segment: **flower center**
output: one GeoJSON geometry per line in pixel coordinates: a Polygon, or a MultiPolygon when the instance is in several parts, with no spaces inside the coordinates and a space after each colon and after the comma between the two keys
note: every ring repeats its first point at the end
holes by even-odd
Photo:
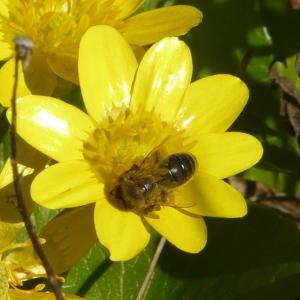
{"type": "Polygon", "coordinates": [[[182,132],[150,113],[141,119],[127,111],[117,110],[93,132],[84,144],[83,154],[85,159],[90,163],[100,181],[104,182],[107,199],[114,205],[120,209],[133,211],[139,214],[154,215],[153,211],[159,210],[161,205],[175,206],[172,190],[184,183],[193,175],[196,165],[196,160],[188,151],[192,145],[184,137],[182,132]]]}
{"type": "Polygon", "coordinates": [[[117,18],[119,12],[114,4],[114,0],[67,0],[10,0],[7,5],[7,11],[3,10],[0,16],[0,24],[3,35],[2,40],[12,45],[13,38],[17,35],[28,36],[34,41],[35,47],[44,52],[57,51],[57,48],[63,47],[65,53],[73,54],[79,43],[80,39],[86,30],[91,26],[101,24],[105,24],[117,27],[122,26],[122,21],[117,18]]]}

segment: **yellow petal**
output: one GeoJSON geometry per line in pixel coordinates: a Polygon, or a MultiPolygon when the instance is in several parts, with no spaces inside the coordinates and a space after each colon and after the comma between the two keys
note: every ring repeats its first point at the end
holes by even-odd
{"type": "Polygon", "coordinates": [[[9,0],[1,0],[0,3],[0,15],[4,17],[4,18],[8,18],[9,16],[9,0]]]}
{"type": "Polygon", "coordinates": [[[207,233],[205,224],[203,218],[190,216],[174,208],[170,207],[162,207],[160,211],[155,212],[159,217],[159,219],[150,218],[146,218],[148,223],[157,231],[163,236],[170,242],[180,249],[187,252],[193,253],[197,253],[203,249],[206,244],[207,238],[207,233]]]}
{"type": "MultiPolygon", "coordinates": [[[[19,212],[16,208],[16,204],[15,191],[13,183],[11,183],[0,189],[0,220],[3,221],[13,223],[17,223],[23,221],[19,212]]],[[[30,186],[34,176],[34,174],[28,175],[21,180],[23,195],[28,212],[31,213],[34,205],[30,195],[30,186]]]]}
{"type": "Polygon", "coordinates": [[[87,206],[80,207],[70,210],[65,211],[50,221],[45,227],[39,237],[46,239],[46,243],[43,244],[43,248],[56,274],[61,274],[69,270],[86,252],[97,240],[94,223],[94,205],[85,205],[87,206]]]}
{"type": "MultiPolygon", "coordinates": [[[[88,116],[78,109],[62,101],[52,98],[44,96],[26,96],[17,100],[18,134],[23,138],[31,145],[43,153],[58,161],[77,159],[82,158],[82,144],[92,130],[94,130],[94,125],[88,116]]],[[[11,120],[11,111],[9,108],[8,113],[8,119],[11,120]]]]}
{"type": "Polygon", "coordinates": [[[92,117],[97,121],[101,121],[114,106],[127,106],[130,100],[131,87],[135,72],[137,67],[137,63],[133,52],[120,33],[113,28],[108,26],[96,26],[91,28],[86,32],[81,41],[79,51],[79,74],[81,90],[87,110],[92,117]]]}
{"type": "Polygon", "coordinates": [[[44,268],[41,264],[39,257],[37,256],[30,240],[28,240],[21,244],[19,242],[17,249],[13,249],[3,257],[2,261],[7,264],[12,264],[11,269],[13,268],[15,272],[14,275],[21,279],[28,280],[33,278],[42,277],[46,277],[46,272],[44,268]],[[28,272],[26,275],[26,271],[28,272]]]}
{"type": "MultiPolygon", "coordinates": [[[[12,45],[9,44],[5,42],[1,41],[0,42],[0,60],[6,60],[12,56],[14,52],[13,53],[13,49],[12,45]]],[[[1,10],[2,10],[0,6],[0,12],[1,14],[1,10]]]]}
{"type": "MultiPolygon", "coordinates": [[[[19,173],[21,173],[23,178],[24,177],[31,174],[36,170],[40,170],[43,169],[49,158],[48,158],[25,142],[22,138],[17,137],[18,167],[19,173]]],[[[13,182],[13,173],[11,165],[11,160],[7,159],[1,171],[0,176],[0,189],[4,187],[13,182]]]]}
{"type": "MultiPolygon", "coordinates": [[[[9,298],[11,300],[54,300],[56,296],[52,293],[48,292],[39,292],[13,289],[10,288],[8,292],[9,298]]],[[[65,294],[64,295],[65,299],[68,300],[82,300],[84,299],[80,297],[75,295],[65,294]]]]}
{"type": "Polygon", "coordinates": [[[94,175],[89,164],[83,160],[77,160],[75,161],[69,161],[55,164],[44,170],[36,176],[32,183],[31,192],[32,199],[39,204],[51,209],[62,208],[68,208],[85,205],[96,201],[102,196],[104,187],[94,175]]]}
{"type": "Polygon", "coordinates": [[[214,133],[226,131],[242,111],[247,101],[249,94],[247,86],[238,78],[230,75],[221,74],[207,77],[192,83],[188,89],[185,95],[181,110],[177,117],[177,126],[188,129],[188,132],[192,135],[202,133],[214,133]]]}
{"type": "Polygon", "coordinates": [[[9,281],[7,269],[5,265],[1,264],[0,267],[0,290],[1,300],[8,300],[9,285],[9,281]]]}
{"type": "Polygon", "coordinates": [[[114,261],[123,261],[131,259],[142,251],[146,246],[150,238],[150,234],[139,216],[132,212],[121,211],[113,206],[107,201],[100,201],[96,203],[95,210],[95,225],[97,234],[100,241],[110,252],[110,259],[114,261]]]}
{"type": "Polygon", "coordinates": [[[176,191],[176,198],[178,202],[183,201],[185,199],[189,199],[195,203],[195,206],[184,208],[184,210],[202,216],[233,218],[242,217],[247,213],[247,207],[246,202],[241,194],[227,183],[210,175],[197,171],[191,181],[176,191]]]}
{"type": "Polygon", "coordinates": [[[9,246],[10,246],[11,243],[13,243],[17,236],[20,232],[23,227],[24,229],[24,224],[23,222],[17,223],[11,223],[0,221],[0,251],[9,246]]]}
{"type": "Polygon", "coordinates": [[[78,57],[61,53],[52,53],[52,54],[48,56],[48,62],[53,72],[60,77],[75,84],[79,84],[78,71],[78,57]]]}
{"type": "Polygon", "coordinates": [[[115,0],[114,2],[114,6],[120,11],[118,14],[118,19],[123,19],[131,15],[132,14],[143,4],[144,0],[115,0]]]}
{"type": "MultiPolygon", "coordinates": [[[[22,187],[23,195],[28,212],[31,213],[33,206],[33,202],[31,198],[29,190],[34,176],[33,172],[43,169],[45,165],[48,160],[48,158],[27,144],[22,139],[18,138],[17,140],[18,158],[18,167],[19,171],[22,175],[22,179],[21,183],[22,187]]],[[[13,176],[10,159],[8,159],[5,164],[0,174],[0,220],[13,223],[22,221],[20,214],[16,208],[16,200],[14,196],[15,192],[13,182],[13,176]]]]}
{"type": "Polygon", "coordinates": [[[190,81],[192,70],[192,61],[189,49],[186,44],[180,41],[176,38],[165,38],[160,42],[151,47],[146,53],[142,60],[138,70],[136,79],[133,90],[132,100],[130,103],[130,109],[140,115],[145,111],[153,112],[160,116],[163,121],[173,121],[181,105],[184,93],[190,81]]]}
{"type": "Polygon", "coordinates": [[[26,70],[25,75],[25,81],[28,87],[32,94],[41,95],[45,95],[47,96],[52,94],[57,84],[56,76],[51,69],[47,61],[47,57],[43,54],[37,53],[33,53],[30,62],[28,70],[26,70]]]}
{"type": "Polygon", "coordinates": [[[196,157],[198,162],[198,167],[199,171],[210,174],[218,178],[225,178],[241,172],[249,168],[258,162],[262,155],[263,151],[261,143],[257,139],[250,135],[236,132],[225,132],[227,133],[213,134],[206,134],[198,136],[196,146],[191,150],[196,157]]]}
{"type": "MultiPolygon", "coordinates": [[[[18,163],[19,163],[25,166],[30,169],[34,169],[35,171],[39,171],[43,169],[44,169],[46,164],[49,163],[50,158],[46,156],[31,146],[21,138],[17,135],[17,148],[18,156],[17,154],[18,163]]],[[[24,172],[28,173],[31,170],[27,170],[21,169],[21,170],[24,177],[24,172]]]]}
{"type": "MultiPolygon", "coordinates": [[[[0,189],[6,186],[14,181],[12,168],[10,159],[7,159],[1,171],[0,176],[0,189]]],[[[35,170],[19,163],[18,164],[18,170],[22,175],[22,177],[24,177],[33,173],[34,171],[35,170]]]]}
{"type": "Polygon", "coordinates": [[[123,35],[131,44],[140,45],[147,45],[158,41],[165,37],[172,36],[178,36],[183,35],[189,31],[193,27],[199,24],[202,19],[202,13],[195,7],[184,5],[177,5],[168,7],[160,8],[141,13],[129,18],[125,22],[124,28],[122,28],[123,35]]]}
{"type": "MultiPolygon", "coordinates": [[[[0,72],[0,81],[1,85],[0,94],[0,102],[2,106],[6,107],[10,107],[14,82],[15,80],[15,59],[13,58],[8,61],[1,67],[0,72]]],[[[17,91],[17,96],[19,97],[31,94],[25,83],[23,71],[21,62],[20,61],[19,68],[19,73],[17,91]]]]}

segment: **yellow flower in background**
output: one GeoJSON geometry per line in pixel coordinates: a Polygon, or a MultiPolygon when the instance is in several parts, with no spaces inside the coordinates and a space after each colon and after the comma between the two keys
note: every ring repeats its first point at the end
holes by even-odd
{"type": "Polygon", "coordinates": [[[183,35],[193,27],[199,24],[202,18],[201,12],[194,7],[181,5],[156,9],[132,16],[135,11],[143,4],[144,0],[53,0],[49,1],[41,0],[12,0],[10,1],[0,1],[0,60],[9,60],[0,70],[0,82],[6,82],[5,87],[2,83],[0,94],[0,103],[4,106],[9,106],[12,88],[12,83],[6,84],[13,81],[14,63],[12,58],[14,51],[14,38],[18,35],[26,36],[32,39],[35,46],[29,69],[26,73],[26,85],[22,74],[20,79],[19,94],[21,96],[30,94],[29,89],[33,94],[51,95],[57,84],[56,75],[74,83],[78,83],[77,62],[79,41],[87,29],[94,25],[104,24],[115,27],[127,40],[134,47],[147,45],[157,41],[164,37],[183,35]]]}
{"type": "MultiPolygon", "coordinates": [[[[97,240],[96,234],[93,221],[93,205],[86,205],[88,206],[79,207],[72,210],[65,211],[47,224],[40,233],[40,237],[46,241],[42,246],[56,274],[62,274],[69,270],[97,240]],[[78,221],[73,222],[74,218],[78,221]],[[80,239],[77,238],[80,234],[80,239]]],[[[45,168],[50,160],[40,152],[30,146],[21,139],[17,140],[18,155],[18,167],[19,171],[22,175],[22,181],[21,181],[24,200],[29,214],[33,210],[34,204],[30,195],[30,188],[32,181],[36,174],[45,168]]],[[[12,228],[17,228],[21,227],[22,218],[16,206],[16,200],[13,195],[15,195],[13,180],[13,174],[10,159],[7,159],[0,173],[0,230],[2,224],[8,224],[12,228]]],[[[0,233],[0,247],[1,245],[1,233],[7,238],[14,238],[3,229],[0,233]]]]}
{"type": "MultiPolygon", "coordinates": [[[[16,242],[16,238],[24,227],[24,223],[9,223],[0,221],[0,291],[1,299],[20,300],[31,300],[35,299],[50,300],[54,299],[54,294],[49,292],[40,292],[44,288],[44,284],[39,284],[32,290],[22,290],[23,283],[28,280],[41,277],[46,277],[46,273],[44,268],[41,264],[33,249],[31,242],[28,240],[24,242],[16,242]]],[[[82,299],[83,298],[73,295],[65,295],[68,300],[82,299]]]]}
{"type": "MultiPolygon", "coordinates": [[[[0,291],[1,299],[6,300],[6,299],[13,300],[52,300],[56,298],[53,293],[46,291],[42,291],[46,285],[40,283],[30,290],[21,290],[26,281],[37,278],[46,277],[46,272],[40,261],[34,251],[31,242],[28,240],[24,242],[16,242],[16,238],[24,227],[24,223],[9,223],[0,221],[0,291]]],[[[67,300],[79,300],[84,298],[75,295],[67,294],[63,294],[67,300]]]]}
{"type": "Polygon", "coordinates": [[[248,89],[241,80],[233,76],[224,74],[207,77],[190,84],[192,72],[192,61],[189,48],[177,38],[166,38],[152,46],[145,54],[139,66],[132,50],[120,33],[110,26],[96,26],[89,29],[82,38],[79,51],[79,74],[81,90],[88,115],[76,108],[59,100],[44,96],[28,96],[18,99],[18,132],[28,143],[58,162],[38,174],[31,187],[31,194],[34,201],[50,209],[75,207],[95,202],[94,219],[97,236],[101,243],[109,249],[111,260],[128,260],[138,254],[148,243],[152,227],[178,248],[195,254],[205,247],[207,236],[205,224],[202,216],[223,217],[231,218],[244,216],[248,210],[242,195],[222,179],[245,170],[256,163],[262,155],[261,143],[250,135],[236,132],[225,132],[241,112],[248,99],[248,89]],[[157,160],[160,156],[163,161],[177,153],[189,154],[193,162],[189,167],[195,169],[192,178],[183,185],[162,191],[145,184],[140,185],[151,196],[147,199],[130,191],[130,178],[148,179],[160,168],[157,160]],[[128,179],[127,195],[145,200],[143,204],[124,203],[126,191],[119,186],[128,179]]]}
{"type": "Polygon", "coordinates": [[[0,290],[1,298],[3,295],[3,299],[6,299],[9,294],[10,288],[22,287],[24,281],[39,277],[45,277],[45,271],[39,260],[34,253],[31,243],[28,241],[22,243],[18,243],[15,241],[18,235],[24,226],[24,223],[9,223],[0,221],[0,282],[1,280],[0,290]]]}
{"type": "Polygon", "coordinates": [[[28,240],[24,242],[17,242],[15,241],[18,235],[24,227],[24,223],[12,223],[4,222],[0,221],[1,236],[0,237],[0,258],[1,256],[0,264],[2,268],[6,270],[9,283],[12,287],[22,286],[24,284],[22,282],[27,280],[39,277],[45,277],[46,273],[34,251],[31,242],[28,240]]]}
{"type": "MultiPolygon", "coordinates": [[[[31,183],[35,175],[42,170],[49,161],[49,158],[45,156],[40,152],[35,149],[29,145],[20,138],[17,139],[18,157],[18,165],[19,171],[22,175],[22,181],[21,181],[24,199],[28,210],[30,213],[32,211],[34,203],[32,201],[30,194],[30,189],[31,183]]],[[[13,199],[13,195],[15,195],[13,180],[13,174],[10,159],[7,159],[0,173],[0,221],[7,222],[11,222],[16,223],[22,221],[20,214],[16,208],[16,204],[13,199]]]]}

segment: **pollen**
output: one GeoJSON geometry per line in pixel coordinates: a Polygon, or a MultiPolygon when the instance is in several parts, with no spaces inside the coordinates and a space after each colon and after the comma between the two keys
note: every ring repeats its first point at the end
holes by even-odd
{"type": "Polygon", "coordinates": [[[1,10],[0,19],[0,24],[3,34],[2,41],[12,45],[13,38],[17,35],[21,35],[29,37],[33,41],[36,48],[41,52],[48,53],[63,49],[65,53],[73,53],[78,47],[79,42],[82,36],[90,26],[103,24],[113,26],[117,28],[122,27],[122,21],[118,19],[119,12],[114,4],[114,0],[80,0],[50,0],[46,1],[42,0],[12,0],[7,3],[8,10],[1,10]]]}
{"type": "Polygon", "coordinates": [[[144,158],[156,149],[162,153],[176,150],[176,146],[183,147],[182,133],[169,124],[152,114],[145,115],[142,119],[138,116],[127,111],[121,110],[117,113],[115,112],[101,124],[98,127],[90,136],[84,144],[83,154],[85,159],[89,161],[92,167],[95,171],[102,181],[109,182],[118,177],[125,172],[133,167],[131,166],[140,164],[144,158]]]}

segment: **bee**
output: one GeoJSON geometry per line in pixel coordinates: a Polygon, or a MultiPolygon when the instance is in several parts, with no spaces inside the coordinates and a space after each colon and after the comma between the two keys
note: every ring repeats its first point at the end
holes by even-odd
{"type": "Polygon", "coordinates": [[[151,215],[151,211],[159,210],[161,205],[180,207],[185,207],[193,205],[188,200],[184,203],[176,203],[175,199],[173,199],[172,191],[176,188],[184,184],[190,180],[194,174],[197,166],[197,159],[190,153],[185,152],[172,154],[161,160],[157,151],[150,155],[139,165],[134,165],[131,169],[120,176],[118,183],[110,194],[116,199],[120,201],[125,209],[132,210],[145,215],[151,215]]]}

